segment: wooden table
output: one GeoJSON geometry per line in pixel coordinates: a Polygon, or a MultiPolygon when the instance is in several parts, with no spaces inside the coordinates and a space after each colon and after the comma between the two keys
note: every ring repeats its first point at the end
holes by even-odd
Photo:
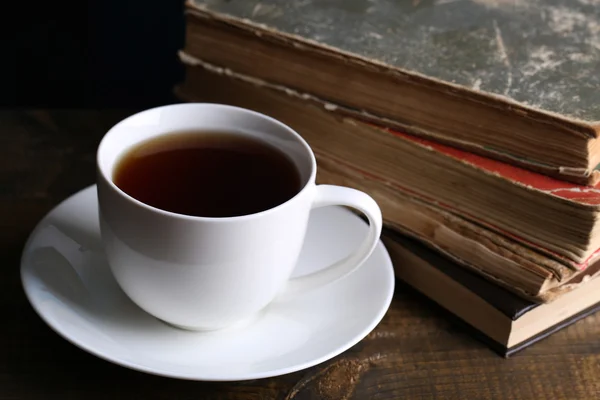
{"type": "Polygon", "coordinates": [[[235,383],[209,383],[177,380],[149,375],[117,366],[86,353],[58,336],[37,317],[24,296],[19,280],[19,258],[25,239],[39,219],[62,199],[95,182],[95,149],[102,135],[111,125],[136,110],[66,111],[0,111],[0,205],[1,274],[0,307],[4,322],[0,331],[0,399],[102,399],[106,398],[179,399],[415,399],[424,398],[457,399],[600,399],[600,315],[589,317],[537,344],[510,359],[503,359],[446,320],[440,310],[399,284],[391,308],[382,322],[367,338],[340,356],[310,369],[275,378],[235,383]]]}

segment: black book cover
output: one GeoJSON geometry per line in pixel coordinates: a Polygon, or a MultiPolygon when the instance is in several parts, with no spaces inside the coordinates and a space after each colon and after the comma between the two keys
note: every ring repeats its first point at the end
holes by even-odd
{"type": "MultiPolygon", "coordinates": [[[[416,240],[388,230],[384,233],[388,240],[394,241],[456,282],[465,287],[486,302],[514,321],[528,312],[541,305],[540,304],[528,301],[507,290],[464,268],[437,252],[416,240]]],[[[519,351],[541,340],[559,330],[599,310],[600,302],[556,324],[520,343],[511,347],[507,347],[489,337],[475,327],[467,323],[432,300],[427,298],[428,301],[443,309],[449,318],[469,331],[476,338],[482,341],[499,354],[505,357],[509,357],[519,351]]],[[[422,297],[427,296],[419,292],[422,297]]],[[[418,288],[413,289],[418,292],[418,288]]]]}

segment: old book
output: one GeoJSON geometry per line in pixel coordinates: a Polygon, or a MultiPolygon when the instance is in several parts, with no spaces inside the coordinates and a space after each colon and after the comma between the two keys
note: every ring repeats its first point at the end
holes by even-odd
{"type": "Polygon", "coordinates": [[[543,304],[529,302],[465,269],[458,266],[446,258],[417,242],[392,232],[388,232],[382,237],[393,260],[396,276],[448,311],[460,321],[474,331],[476,337],[482,340],[502,355],[507,357],[561,329],[599,310],[600,306],[600,279],[582,279],[586,282],[577,289],[563,295],[551,303],[543,304]]]}
{"type": "Polygon", "coordinates": [[[335,112],[425,137],[569,181],[594,185],[600,176],[594,169],[600,160],[600,73],[600,8],[593,2],[563,0],[549,3],[538,1],[423,0],[381,1],[345,0],[317,1],[295,0],[188,0],[185,52],[208,62],[309,94],[329,103],[335,112]]]}
{"type": "MultiPolygon", "coordinates": [[[[383,187],[408,193],[504,235],[576,269],[582,269],[599,256],[600,240],[598,214],[600,207],[600,189],[572,184],[424,139],[339,116],[330,105],[312,97],[281,86],[217,67],[185,55],[183,59],[188,66],[185,82],[180,90],[195,99],[229,103],[258,110],[283,121],[298,130],[323,157],[327,157],[353,171],[358,182],[368,175],[379,181],[383,187]]],[[[390,220],[398,219],[396,215],[387,215],[390,220]]]]}
{"type": "Polygon", "coordinates": [[[585,268],[579,269],[570,268],[513,240],[454,214],[445,211],[437,206],[418,199],[405,192],[384,187],[377,181],[366,175],[358,181],[354,173],[341,164],[317,152],[319,168],[318,182],[354,187],[371,194],[378,202],[386,219],[386,227],[391,231],[400,232],[404,235],[415,239],[461,266],[531,302],[544,303],[551,302],[562,295],[578,288],[581,284],[584,276],[594,277],[600,273],[600,261],[596,261],[585,268]],[[391,214],[395,217],[393,221],[387,219],[391,214]]]}
{"type": "MultiPolygon", "coordinates": [[[[419,155],[405,159],[404,152],[392,155],[380,141],[357,140],[367,138],[376,127],[341,118],[321,105],[305,100],[301,94],[290,93],[249,77],[232,76],[210,66],[196,62],[194,66],[188,65],[186,80],[177,90],[180,97],[186,100],[226,103],[256,110],[279,119],[296,129],[306,138],[316,152],[319,165],[319,180],[323,183],[331,183],[352,186],[370,193],[380,204],[387,224],[416,237],[464,265],[524,297],[537,301],[549,301],[559,295],[576,287],[574,279],[586,269],[587,264],[578,264],[561,257],[534,250],[530,245],[469,220],[451,208],[442,205],[440,195],[434,199],[422,197],[408,186],[400,186],[378,175],[381,171],[372,169],[372,163],[405,165],[410,171],[397,177],[400,181],[409,174],[414,175],[413,180],[419,180],[419,155]]],[[[437,171],[434,179],[444,178],[444,172],[437,171]]],[[[410,147],[405,152],[413,152],[410,147]]]]}

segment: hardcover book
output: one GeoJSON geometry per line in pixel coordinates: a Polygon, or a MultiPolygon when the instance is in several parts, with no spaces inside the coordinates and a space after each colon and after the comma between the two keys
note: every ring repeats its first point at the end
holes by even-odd
{"type": "Polygon", "coordinates": [[[187,28],[185,53],[213,64],[309,94],[330,104],[335,112],[431,139],[565,180],[593,185],[600,177],[595,168],[600,161],[600,73],[600,7],[596,1],[540,0],[375,0],[189,0],[187,4],[187,28]]]}
{"type": "Polygon", "coordinates": [[[550,303],[544,304],[533,303],[523,299],[504,289],[457,265],[435,252],[414,241],[392,232],[388,232],[382,237],[394,262],[396,276],[448,311],[460,324],[465,326],[479,338],[500,354],[508,357],[559,330],[577,321],[594,313],[600,309],[600,279],[593,279],[550,303]]]}

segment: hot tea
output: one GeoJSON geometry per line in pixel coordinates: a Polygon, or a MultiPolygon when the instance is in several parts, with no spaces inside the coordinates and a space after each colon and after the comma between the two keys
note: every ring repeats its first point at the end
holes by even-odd
{"type": "Polygon", "coordinates": [[[301,190],[301,181],[299,173],[291,159],[278,149],[257,139],[235,133],[196,131],[169,134],[140,143],[125,153],[116,166],[113,176],[114,183],[127,194],[148,205],[171,212],[199,217],[235,217],[265,211],[287,201],[301,190]]]}

